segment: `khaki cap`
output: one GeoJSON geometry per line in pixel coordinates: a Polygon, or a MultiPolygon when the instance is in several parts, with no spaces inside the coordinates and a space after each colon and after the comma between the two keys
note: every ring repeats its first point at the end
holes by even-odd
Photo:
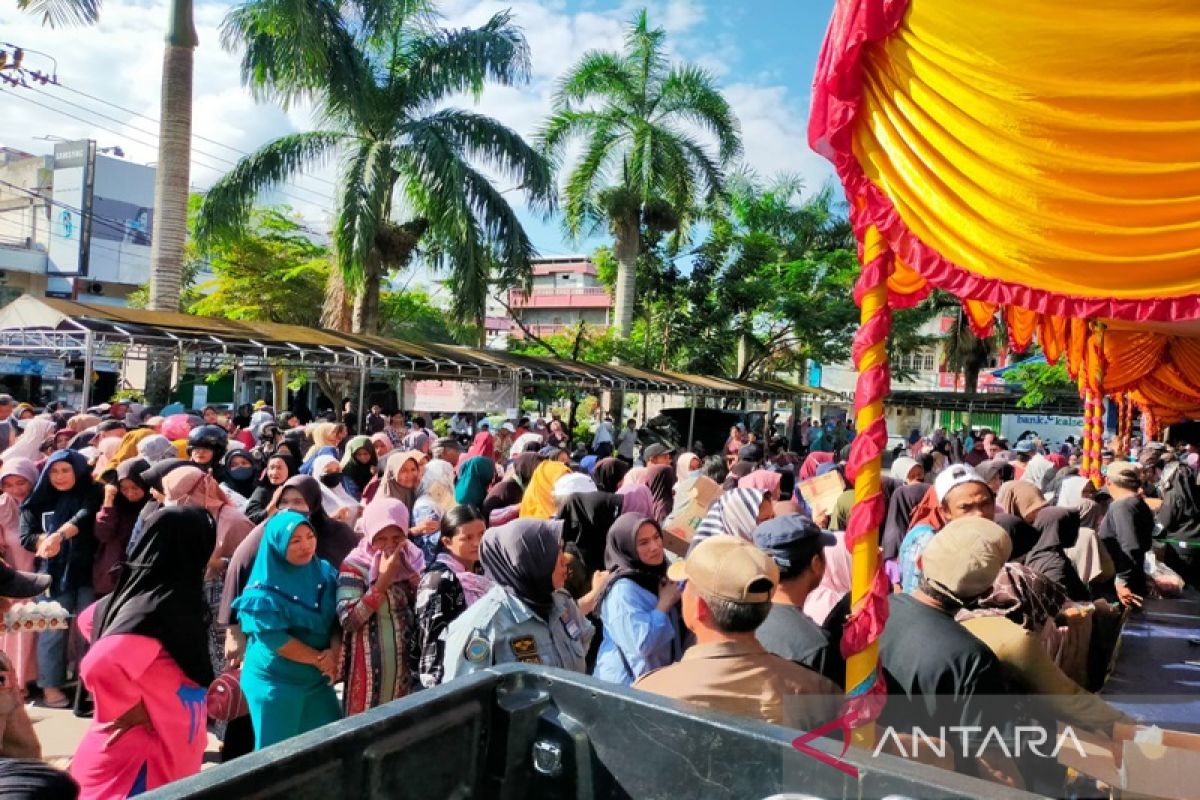
{"type": "Polygon", "coordinates": [[[921,555],[921,571],[925,579],[938,590],[961,602],[967,602],[984,594],[990,589],[1000,570],[1011,555],[1012,541],[1006,531],[994,522],[980,517],[965,517],[951,521],[932,537],[921,555]]]}
{"type": "Polygon", "coordinates": [[[676,581],[688,580],[702,595],[743,603],[767,603],[779,581],[779,569],[771,558],[748,541],[735,536],[717,535],[703,541],[683,560],[671,565],[667,574],[670,579],[676,581]],[[763,592],[758,585],[763,580],[770,582],[770,588],[763,592]]]}
{"type": "Polygon", "coordinates": [[[1136,487],[1140,482],[1141,476],[1141,469],[1139,465],[1130,462],[1123,461],[1110,463],[1107,468],[1105,475],[1107,480],[1123,488],[1131,489],[1136,487]]]}

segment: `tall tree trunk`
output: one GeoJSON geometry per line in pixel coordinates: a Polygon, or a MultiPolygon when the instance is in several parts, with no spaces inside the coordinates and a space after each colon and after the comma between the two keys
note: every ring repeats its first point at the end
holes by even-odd
{"type": "MultiPolygon", "coordinates": [[[[617,278],[615,290],[613,323],[620,338],[626,341],[631,333],[634,306],[636,297],[636,264],[640,249],[640,220],[635,218],[616,222],[614,226],[614,253],[618,263],[617,278]]],[[[610,412],[619,427],[623,419],[624,405],[624,392],[615,390],[609,393],[610,412]]]]}
{"type": "Polygon", "coordinates": [[[353,317],[353,333],[377,334],[379,329],[379,313],[381,286],[383,276],[382,261],[377,249],[372,249],[364,260],[364,282],[355,294],[353,317]]]}
{"type": "Polygon", "coordinates": [[[615,238],[614,252],[618,265],[615,293],[614,324],[621,339],[627,339],[631,333],[636,293],[636,263],[640,250],[640,235],[639,220],[635,219],[617,221],[614,227],[615,238]]]}
{"type": "MultiPolygon", "coordinates": [[[[159,144],[156,176],[148,309],[179,312],[184,249],[187,233],[187,210],[189,189],[193,83],[193,57],[198,41],[193,21],[192,0],[172,0],[163,60],[159,144]]],[[[172,361],[171,351],[155,348],[149,355],[145,394],[150,403],[165,403],[170,389],[172,361]]]]}
{"type": "Polygon", "coordinates": [[[325,297],[320,322],[321,328],[342,332],[350,332],[351,328],[350,305],[343,276],[340,270],[334,264],[326,284],[325,297]]]}
{"type": "Polygon", "coordinates": [[[749,360],[749,335],[746,331],[739,332],[737,343],[737,374],[740,378],[744,378],[749,360]]]}
{"type": "Polygon", "coordinates": [[[964,377],[964,392],[969,393],[976,393],[978,389],[979,378],[983,364],[977,361],[972,361],[964,365],[963,373],[964,377]]]}

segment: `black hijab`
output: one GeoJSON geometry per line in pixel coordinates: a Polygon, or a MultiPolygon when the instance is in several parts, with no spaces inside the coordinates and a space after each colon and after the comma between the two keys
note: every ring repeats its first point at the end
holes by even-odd
{"type": "Polygon", "coordinates": [[[480,549],[480,560],[486,575],[520,600],[544,621],[548,621],[553,604],[553,573],[557,563],[562,540],[562,522],[531,518],[522,518],[487,531],[483,537],[480,549]]]}
{"type": "Polygon", "coordinates": [[[1055,506],[1049,506],[1039,511],[1033,524],[1040,536],[1024,559],[1025,565],[1060,585],[1072,600],[1089,600],[1089,592],[1063,549],[1074,546],[1078,539],[1080,524],[1079,511],[1055,506]]]}
{"type": "Polygon", "coordinates": [[[72,450],[62,450],[54,453],[48,458],[29,496],[22,504],[22,509],[32,511],[37,514],[52,512],[50,526],[45,528],[46,532],[54,530],[67,522],[87,503],[88,499],[96,490],[86,458],[79,452],[72,450]],[[71,466],[75,479],[74,485],[66,491],[60,491],[52,486],[49,476],[52,464],[66,461],[71,466]]]}
{"type": "Polygon", "coordinates": [[[596,463],[592,472],[593,479],[598,489],[605,492],[615,493],[620,486],[621,482],[631,466],[620,459],[610,457],[602,459],[596,463]]]}
{"type": "Polygon", "coordinates": [[[605,569],[605,555],[610,529],[622,512],[622,496],[604,491],[571,494],[558,515],[563,524],[562,536],[564,541],[575,543],[589,572],[605,569]]]}
{"type": "Polygon", "coordinates": [[[639,513],[627,513],[619,516],[610,529],[605,554],[605,567],[609,572],[609,579],[597,603],[602,602],[608,591],[618,580],[625,578],[632,580],[639,586],[652,594],[657,595],[660,585],[666,576],[668,565],[665,557],[659,565],[653,566],[641,562],[637,554],[636,540],[638,531],[642,525],[648,523],[654,526],[661,539],[662,533],[661,525],[652,518],[639,513]]]}
{"type": "Polygon", "coordinates": [[[1168,538],[1189,541],[1200,537],[1200,487],[1196,473],[1188,466],[1177,461],[1168,464],[1159,485],[1163,488],[1162,503],[1156,517],[1163,527],[1163,535],[1168,538]]]}
{"type": "Polygon", "coordinates": [[[256,487],[257,483],[257,476],[261,469],[261,463],[252,452],[244,449],[234,449],[226,452],[221,462],[224,469],[224,482],[237,493],[248,499],[256,487]],[[241,457],[250,462],[251,474],[243,479],[235,479],[231,473],[231,460],[236,457],[241,457]]]}
{"type": "Polygon", "coordinates": [[[203,591],[204,573],[216,542],[216,528],[209,514],[200,507],[169,507],[157,511],[147,522],[147,529],[128,560],[113,592],[99,601],[94,612],[93,643],[106,635],[137,634],[156,639],[190,679],[205,688],[214,678],[208,648],[209,614],[203,591]]]}
{"type": "Polygon", "coordinates": [[[538,465],[544,460],[536,451],[518,454],[512,463],[514,475],[495,484],[488,492],[482,504],[482,509],[485,515],[490,515],[493,511],[520,504],[525,489],[538,465]]]}
{"type": "Polygon", "coordinates": [[[149,462],[142,458],[137,458],[121,462],[116,469],[117,486],[124,480],[129,480],[138,486],[144,493],[143,499],[133,504],[126,499],[122,493],[118,492],[115,502],[116,506],[124,513],[137,515],[150,499],[149,486],[143,478],[143,473],[150,468],[149,462]]]}
{"type": "Polygon", "coordinates": [[[1008,533],[1013,549],[1008,561],[1022,563],[1029,552],[1040,537],[1039,531],[1021,517],[997,510],[993,521],[1008,533]]]}
{"type": "Polygon", "coordinates": [[[928,492],[929,485],[924,483],[903,485],[894,491],[889,502],[882,540],[883,559],[898,559],[900,546],[909,529],[913,512],[928,492]]]}

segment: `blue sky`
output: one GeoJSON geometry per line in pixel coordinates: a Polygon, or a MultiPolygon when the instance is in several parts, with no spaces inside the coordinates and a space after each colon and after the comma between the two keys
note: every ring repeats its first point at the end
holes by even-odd
{"type": "MultiPolygon", "coordinates": [[[[800,173],[814,189],[833,176],[829,165],[806,148],[805,133],[812,71],[834,0],[644,0],[441,0],[439,5],[448,26],[475,25],[508,8],[525,31],[533,56],[533,79],[527,87],[487,89],[475,110],[493,115],[525,135],[531,135],[548,113],[555,79],[588,48],[619,49],[623,27],[644,5],[653,24],[665,27],[673,58],[695,61],[714,73],[742,123],[746,162],[763,175],[783,171],[800,173]]],[[[0,134],[0,144],[36,153],[50,152],[53,144],[36,137],[95,138],[101,146],[120,145],[131,160],[145,163],[155,161],[162,35],[167,15],[167,0],[116,0],[104,3],[101,24],[95,29],[45,30],[31,17],[16,13],[13,3],[0,3],[0,25],[6,40],[53,55],[65,88],[47,88],[18,99],[0,92],[0,113],[9,123],[0,134]]],[[[201,44],[196,54],[193,185],[202,190],[229,168],[229,162],[282,134],[315,127],[309,110],[258,103],[242,88],[236,56],[219,47],[219,25],[232,4],[226,0],[197,0],[196,21],[201,44]]],[[[290,203],[317,230],[327,230],[335,165],[330,165],[267,199],[290,203]]],[[[558,221],[542,222],[523,213],[535,244],[544,255],[588,251],[596,242],[575,243],[565,239],[558,221]]]]}

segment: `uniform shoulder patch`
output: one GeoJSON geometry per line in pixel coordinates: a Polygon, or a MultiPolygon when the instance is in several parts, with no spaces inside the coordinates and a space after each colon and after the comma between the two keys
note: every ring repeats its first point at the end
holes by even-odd
{"type": "Polygon", "coordinates": [[[525,663],[537,664],[541,663],[540,656],[538,652],[536,641],[533,636],[523,636],[514,638],[509,642],[514,656],[518,662],[525,663]]]}
{"type": "Polygon", "coordinates": [[[464,647],[463,656],[468,662],[475,664],[481,664],[487,661],[491,652],[491,643],[486,637],[476,634],[469,639],[464,647]]]}

